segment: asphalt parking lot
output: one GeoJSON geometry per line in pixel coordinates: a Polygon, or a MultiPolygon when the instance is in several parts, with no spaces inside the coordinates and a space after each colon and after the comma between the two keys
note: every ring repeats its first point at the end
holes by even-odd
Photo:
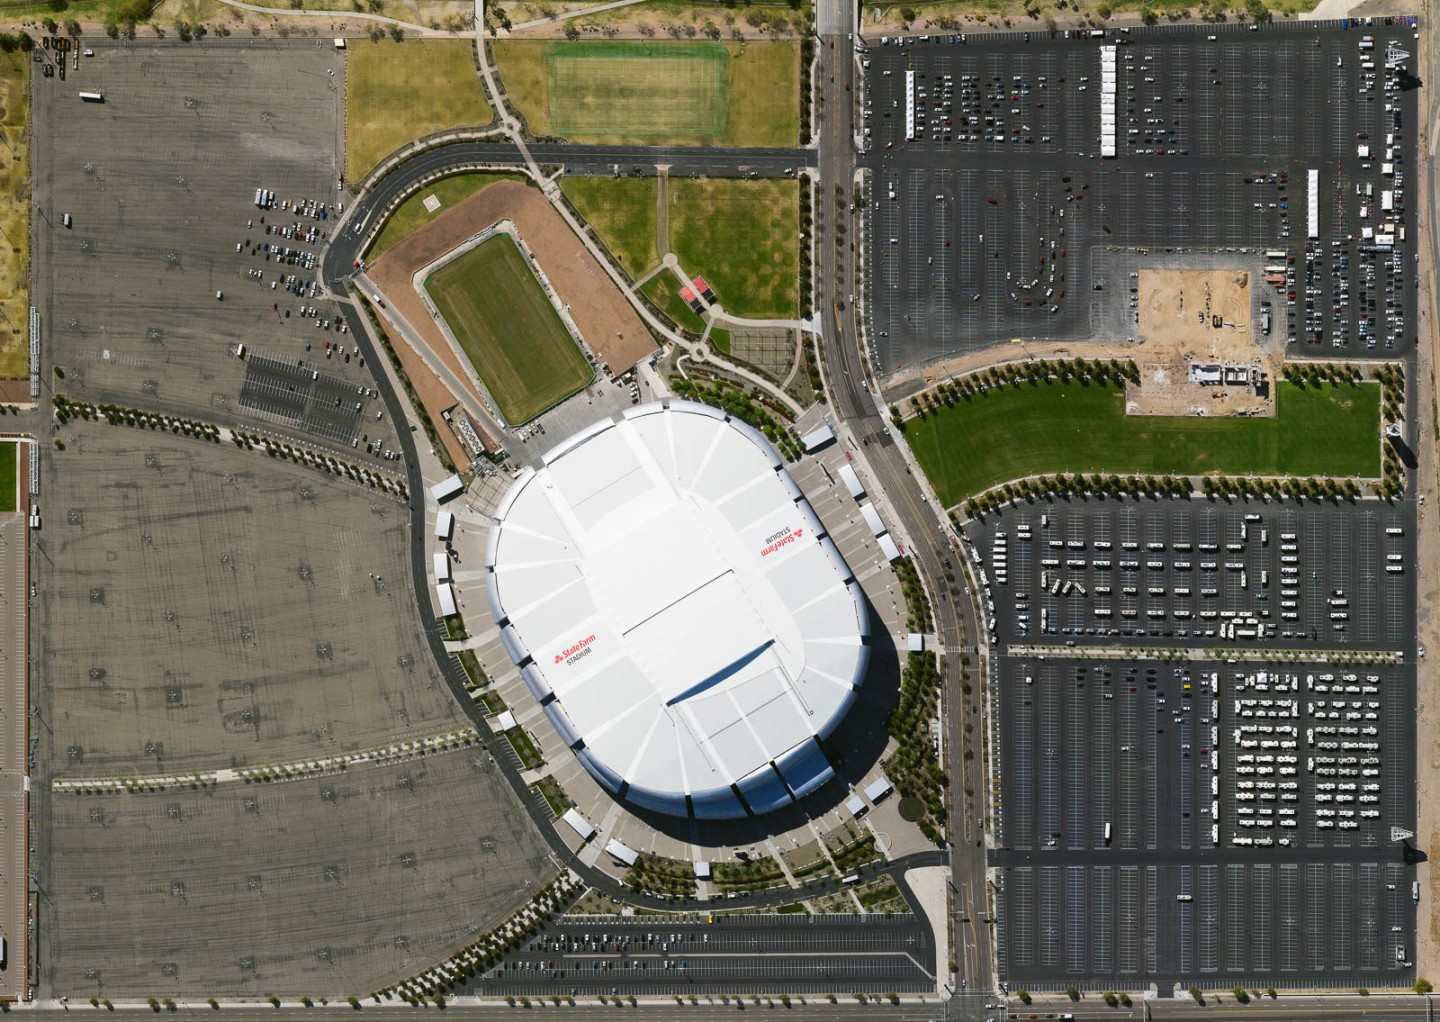
{"type": "Polygon", "coordinates": [[[76,1000],[92,996],[115,999],[237,997],[361,995],[417,974],[493,927],[556,873],[543,845],[487,752],[473,748],[381,766],[356,767],[340,775],[257,786],[232,781],[209,790],[116,796],[57,795],[49,812],[59,869],[42,874],[42,979],[46,988],[76,1000]]]}
{"type": "Polygon", "coordinates": [[[1063,501],[1009,509],[972,533],[996,623],[997,697],[992,704],[992,796],[1000,893],[997,938],[1002,973],[1013,986],[1139,980],[1352,987],[1408,982],[1413,972],[1413,867],[1391,829],[1415,827],[1413,523],[1411,509],[1378,504],[1327,506],[1255,503],[1063,501]],[[1358,648],[1402,654],[1398,663],[1331,661],[1358,648]],[[1306,652],[1304,663],[1273,658],[1279,648],[1306,652]]]}
{"type": "Polygon", "coordinates": [[[1180,265],[1196,253],[1223,252],[1251,273],[1256,293],[1275,304],[1277,326],[1293,354],[1394,356],[1412,348],[1415,320],[1414,222],[1403,232],[1417,126],[1413,57],[1398,55],[1387,69],[1388,48],[1414,53],[1414,29],[1378,23],[1343,30],[1338,22],[1265,26],[1254,32],[1241,23],[1111,31],[1095,39],[1040,32],[965,37],[947,34],[866,46],[865,161],[872,171],[868,202],[870,258],[870,345],[881,371],[972,351],[1009,339],[1133,341],[1139,317],[1126,302],[1126,281],[1114,264],[1180,265]],[[1116,156],[1101,157],[1101,46],[1116,47],[1116,156]],[[907,121],[907,72],[915,72],[915,118],[907,121]],[[1318,213],[1312,238],[1308,207],[1313,169],[1318,213]]]}
{"type": "Polygon", "coordinates": [[[38,959],[45,989],[116,997],[363,991],[414,972],[453,950],[468,926],[483,932],[526,898],[525,880],[542,884],[550,869],[540,837],[487,752],[460,751],[392,767],[356,767],[337,777],[254,787],[235,779],[210,790],[88,797],[51,791],[52,780],[174,774],[294,762],[458,730],[469,726],[427,648],[409,581],[409,518],[402,505],[353,483],[253,451],[130,427],[76,422],[58,431],[66,446],[44,460],[45,525],[35,539],[36,760],[32,790],[36,852],[31,861],[41,890],[38,959]],[[251,895],[250,876],[264,877],[264,893],[251,895]]]}
{"type": "Polygon", "coordinates": [[[995,635],[1004,646],[1113,644],[1133,637],[1163,647],[1400,650],[1411,655],[1414,633],[1414,508],[1371,501],[1333,505],[1190,501],[1136,502],[1075,500],[1020,505],[971,529],[994,601],[995,635]]]}
{"type": "Polygon", "coordinates": [[[474,991],[512,996],[595,995],[716,995],[913,992],[934,989],[934,950],[928,927],[912,915],[859,916],[763,915],[728,916],[702,914],[697,921],[664,916],[620,920],[613,917],[574,917],[550,924],[529,945],[475,983],[474,991]]]}
{"type": "MultiPolygon", "coordinates": [[[[74,399],[135,406],[345,445],[363,433],[395,447],[388,423],[358,420],[353,398],[336,406],[333,399],[373,387],[373,378],[320,283],[318,259],[344,203],[337,189],[343,117],[344,59],[326,40],[233,39],[146,41],[142,44],[96,40],[66,83],[37,76],[34,90],[34,298],[41,315],[43,356],[65,373],[42,382],[74,399]],[[287,399],[256,355],[321,372],[314,403],[287,399]],[[104,103],[82,102],[80,89],[102,91],[104,103]]],[[[380,460],[360,443],[353,458],[380,460]]]]}

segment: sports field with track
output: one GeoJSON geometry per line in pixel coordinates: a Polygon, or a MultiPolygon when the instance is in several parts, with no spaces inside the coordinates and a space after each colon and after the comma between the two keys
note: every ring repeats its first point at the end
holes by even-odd
{"type": "Polygon", "coordinates": [[[424,287],[508,425],[522,424],[583,388],[593,376],[591,367],[546,294],[513,237],[500,233],[442,267],[426,279],[424,287]]]}

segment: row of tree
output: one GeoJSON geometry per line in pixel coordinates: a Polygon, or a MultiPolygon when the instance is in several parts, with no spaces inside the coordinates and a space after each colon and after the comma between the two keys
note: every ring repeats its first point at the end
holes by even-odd
{"type": "Polygon", "coordinates": [[[1149,498],[1189,496],[1193,491],[1190,479],[1184,476],[1124,475],[1104,474],[1063,473],[1056,475],[1035,477],[1002,484],[966,501],[962,508],[968,518],[980,517],[1021,498],[1029,502],[1042,497],[1060,497],[1079,496],[1149,498]]]}
{"type": "MultiPolygon", "coordinates": [[[[1036,385],[1046,382],[1090,382],[1118,386],[1138,382],[1139,372],[1134,360],[1090,360],[1079,357],[1072,360],[1054,360],[1040,359],[992,367],[952,380],[944,381],[914,397],[910,404],[911,413],[922,419],[928,413],[1006,385],[1019,386],[1025,383],[1036,385]]],[[[903,427],[902,416],[896,406],[891,406],[891,420],[903,427]]]]}

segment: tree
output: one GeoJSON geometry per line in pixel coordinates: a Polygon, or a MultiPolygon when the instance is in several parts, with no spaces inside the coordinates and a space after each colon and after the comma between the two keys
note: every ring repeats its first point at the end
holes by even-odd
{"type": "Polygon", "coordinates": [[[1196,1003],[1203,1006],[1206,1003],[1203,994],[1198,986],[1192,985],[1187,990],[1196,1003]]]}
{"type": "Polygon", "coordinates": [[[1080,998],[1080,992],[1073,984],[1066,987],[1066,994],[1072,1002],[1077,1002],[1080,998]]]}
{"type": "Polygon", "coordinates": [[[1421,978],[1415,982],[1414,987],[1415,992],[1422,995],[1431,993],[1433,988],[1431,983],[1427,979],[1421,978]]]}
{"type": "Polygon", "coordinates": [[[900,13],[901,18],[907,25],[915,21],[918,15],[916,11],[912,8],[907,6],[901,8],[900,13]]]}
{"type": "Polygon", "coordinates": [[[1017,991],[1016,995],[1024,1004],[1028,1005],[1032,1003],[1032,998],[1028,990],[1021,990],[1017,991]]]}
{"type": "Polygon", "coordinates": [[[1236,986],[1233,991],[1236,1001],[1244,1005],[1250,1001],[1250,995],[1242,986],[1236,986]]]}

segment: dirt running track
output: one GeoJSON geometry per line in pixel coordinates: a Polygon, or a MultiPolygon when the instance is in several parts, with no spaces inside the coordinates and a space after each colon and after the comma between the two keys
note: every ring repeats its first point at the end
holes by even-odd
{"type": "Polygon", "coordinates": [[[610,368],[612,375],[620,375],[657,348],[649,331],[624,296],[562,218],[536,188],[519,182],[503,181],[491,185],[447,211],[381,256],[367,271],[397,311],[459,377],[468,380],[470,375],[446,340],[411,281],[416,270],[453,249],[478,232],[504,218],[512,221],[572,316],[587,344],[610,368]]]}

